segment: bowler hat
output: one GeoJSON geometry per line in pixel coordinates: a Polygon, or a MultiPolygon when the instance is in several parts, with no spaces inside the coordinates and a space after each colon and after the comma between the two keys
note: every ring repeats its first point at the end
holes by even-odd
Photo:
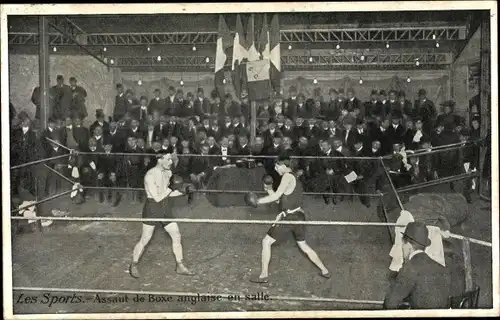
{"type": "Polygon", "coordinates": [[[380,93],[375,89],[374,89],[371,91],[371,95],[377,95],[380,93]]]}
{"type": "Polygon", "coordinates": [[[197,93],[204,93],[204,89],[200,87],[197,89],[197,93]]]}
{"type": "Polygon", "coordinates": [[[428,237],[428,230],[425,224],[424,224],[420,222],[410,222],[406,227],[405,231],[406,232],[402,233],[404,239],[406,239],[417,244],[421,245],[425,247],[429,246],[431,243],[430,239],[428,237]]]}
{"type": "Polygon", "coordinates": [[[96,118],[100,118],[105,117],[103,110],[104,109],[96,109],[96,118]]]}
{"type": "Polygon", "coordinates": [[[386,96],[386,91],[384,90],[380,90],[379,95],[384,96],[386,96]]]}
{"type": "Polygon", "coordinates": [[[333,94],[331,93],[335,94],[338,94],[338,91],[336,89],[332,88],[329,90],[329,94],[333,94]]]}
{"type": "Polygon", "coordinates": [[[419,95],[426,95],[426,90],[424,89],[419,89],[418,94],[419,95]]]}

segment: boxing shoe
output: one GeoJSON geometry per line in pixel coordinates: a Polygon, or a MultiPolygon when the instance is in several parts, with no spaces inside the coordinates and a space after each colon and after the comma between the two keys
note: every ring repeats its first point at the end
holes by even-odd
{"type": "Polygon", "coordinates": [[[177,262],[176,272],[177,274],[189,276],[193,276],[194,274],[195,273],[191,271],[182,263],[184,262],[179,262],[178,264],[177,262]]]}
{"type": "Polygon", "coordinates": [[[138,264],[133,262],[132,262],[129,267],[129,273],[132,277],[137,279],[138,277],[139,279],[140,275],[138,268],[138,264]]]}

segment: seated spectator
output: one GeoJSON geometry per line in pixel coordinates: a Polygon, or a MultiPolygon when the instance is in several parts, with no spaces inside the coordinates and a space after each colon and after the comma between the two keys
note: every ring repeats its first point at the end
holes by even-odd
{"type": "Polygon", "coordinates": [[[406,148],[406,150],[415,150],[415,143],[413,139],[416,133],[416,128],[415,130],[413,120],[409,119],[408,118],[405,122],[405,132],[403,136],[403,142],[406,148]]]}
{"type": "Polygon", "coordinates": [[[172,152],[174,148],[172,147],[171,146],[170,140],[169,138],[165,138],[162,140],[161,149],[164,150],[165,150],[170,153],[172,152]]]}
{"type": "Polygon", "coordinates": [[[391,142],[397,141],[401,141],[404,139],[405,129],[401,124],[401,117],[399,113],[396,113],[391,115],[391,125],[387,130],[387,132],[390,138],[391,142]]]}
{"type": "Polygon", "coordinates": [[[218,154],[222,156],[219,158],[220,157],[215,158],[213,163],[217,166],[222,166],[232,164],[235,160],[234,158],[226,157],[229,155],[235,155],[237,154],[237,150],[235,148],[231,148],[229,144],[229,139],[226,137],[222,137],[219,143],[220,145],[220,149],[218,154]]]}
{"type": "MultiPolygon", "coordinates": [[[[141,160],[140,156],[133,155],[129,155],[125,157],[124,171],[125,169],[125,178],[127,183],[127,187],[130,188],[136,189],[141,187],[141,180],[140,172],[141,160]]],[[[135,153],[139,153],[137,146],[137,138],[134,136],[129,136],[127,139],[127,144],[125,152],[133,154],[135,153]]],[[[136,190],[132,190],[127,194],[129,201],[136,202],[140,200],[141,194],[136,190]]]]}
{"type": "MultiPolygon", "coordinates": [[[[99,163],[97,179],[98,183],[98,186],[103,187],[114,188],[119,187],[117,178],[119,175],[120,165],[119,167],[120,162],[118,158],[114,156],[112,152],[113,146],[112,142],[108,137],[104,141],[104,154],[100,156],[99,163]]],[[[121,192],[117,190],[109,189],[105,190],[99,190],[99,202],[103,202],[106,201],[114,207],[118,206],[121,200],[121,192]]]]}
{"type": "Polygon", "coordinates": [[[195,138],[194,144],[194,148],[196,152],[201,152],[201,147],[206,144],[207,134],[203,131],[198,131],[195,138]]]}
{"type": "Polygon", "coordinates": [[[154,90],[154,98],[150,101],[147,110],[148,108],[148,113],[153,113],[158,111],[159,115],[164,115],[166,112],[166,104],[165,99],[161,98],[161,90],[157,88],[157,89],[154,90]]]}
{"type": "Polygon", "coordinates": [[[344,146],[350,150],[351,153],[354,149],[354,145],[356,138],[356,132],[353,128],[353,123],[354,119],[350,118],[345,118],[343,121],[343,125],[344,129],[342,133],[343,133],[343,137],[342,141],[344,146]]]}
{"type": "Polygon", "coordinates": [[[436,115],[436,109],[433,102],[427,99],[427,91],[421,88],[418,92],[418,100],[415,101],[414,106],[414,114],[419,116],[423,123],[423,130],[425,134],[430,134],[434,125],[434,119],[436,115]]]}
{"type": "MultiPolygon", "coordinates": [[[[311,116],[311,110],[307,108],[305,101],[305,97],[304,94],[300,93],[297,97],[296,113],[297,117],[310,118],[311,116]]],[[[292,114],[290,113],[288,116],[293,118],[292,114]]]]}
{"type": "Polygon", "coordinates": [[[164,137],[167,136],[175,136],[179,137],[182,135],[183,127],[181,123],[179,123],[177,117],[173,116],[171,116],[168,123],[167,122],[167,127],[165,133],[164,132],[164,137]]]}
{"type": "MultiPolygon", "coordinates": [[[[170,139],[170,143],[171,149],[169,150],[173,153],[180,153],[183,145],[179,144],[179,140],[177,136],[171,136],[170,139]]],[[[189,146],[189,141],[188,144],[189,146]]]]}
{"type": "Polygon", "coordinates": [[[344,109],[350,112],[354,111],[356,109],[362,109],[361,102],[357,97],[356,99],[354,89],[350,88],[347,91],[347,100],[345,101],[343,106],[342,109],[344,109]]]}
{"type": "Polygon", "coordinates": [[[143,132],[141,131],[139,126],[139,122],[137,119],[133,118],[130,123],[130,127],[127,131],[126,136],[129,137],[139,138],[143,136],[143,132]]]}
{"type": "Polygon", "coordinates": [[[219,127],[218,120],[213,118],[211,127],[209,131],[208,133],[207,131],[207,135],[212,136],[218,141],[222,136],[223,134],[221,128],[219,127]]]}
{"type": "Polygon", "coordinates": [[[307,120],[307,123],[305,127],[305,134],[309,141],[317,141],[319,138],[320,134],[320,130],[316,125],[316,119],[314,118],[312,118],[307,120]]]}
{"type": "Polygon", "coordinates": [[[216,155],[219,154],[220,150],[220,149],[217,145],[215,137],[211,136],[208,136],[207,139],[207,144],[209,148],[209,150],[208,154],[212,155],[216,155]]]}
{"type": "Polygon", "coordinates": [[[178,157],[179,159],[177,166],[175,168],[174,172],[187,180],[191,179],[189,175],[190,171],[191,155],[193,153],[189,145],[189,141],[184,142],[184,140],[181,144],[180,148],[180,152],[178,157]]]}
{"type": "Polygon", "coordinates": [[[234,117],[232,120],[232,133],[233,133],[238,136],[241,132],[242,134],[246,129],[241,125],[240,120],[241,117],[234,117]]]}
{"type": "Polygon", "coordinates": [[[125,134],[126,134],[123,130],[119,130],[118,127],[118,123],[114,121],[112,121],[109,125],[109,132],[105,137],[110,140],[108,141],[112,144],[112,148],[113,152],[121,152],[124,150],[125,144],[125,134]]]}
{"type": "Polygon", "coordinates": [[[232,121],[231,117],[227,116],[224,119],[224,124],[222,128],[222,135],[226,136],[234,133],[234,129],[232,125],[232,121]]]}
{"type": "Polygon", "coordinates": [[[285,112],[283,102],[282,96],[280,95],[278,95],[275,99],[270,110],[268,109],[266,110],[269,110],[269,117],[274,118],[281,115],[281,116],[285,116],[285,112]]]}
{"type": "Polygon", "coordinates": [[[199,131],[205,131],[208,136],[211,129],[210,123],[210,119],[207,117],[202,120],[202,124],[200,128],[199,127],[199,131]]]}
{"type": "Polygon", "coordinates": [[[370,148],[371,144],[371,138],[369,132],[368,132],[366,123],[364,119],[357,119],[356,122],[356,126],[355,131],[356,141],[357,141],[361,140],[362,142],[363,148],[366,149],[370,148]]]}
{"type": "Polygon", "coordinates": [[[294,140],[298,140],[300,137],[305,135],[304,119],[300,117],[299,117],[295,119],[295,124],[293,127],[293,134],[294,140]]]}
{"type": "Polygon", "coordinates": [[[155,135],[155,127],[153,122],[147,122],[146,125],[145,131],[143,134],[143,136],[145,140],[147,148],[151,148],[154,141],[155,141],[161,138],[160,137],[155,135]]]}
{"type": "Polygon", "coordinates": [[[257,115],[258,118],[267,119],[272,118],[272,112],[270,108],[269,107],[269,102],[265,101],[264,101],[262,105],[259,109],[257,115]]]}
{"type": "MultiPolygon", "coordinates": [[[[257,156],[263,156],[265,152],[264,145],[264,139],[261,135],[257,135],[255,139],[255,143],[253,147],[251,149],[251,154],[257,156]]],[[[257,166],[262,166],[264,162],[264,158],[254,158],[255,162],[257,166]]]]}
{"type": "MultiPolygon", "coordinates": [[[[49,195],[54,195],[60,193],[62,189],[62,181],[59,175],[52,172],[50,172],[48,177],[49,195]]],[[[54,137],[53,142],[49,143],[50,148],[45,156],[49,158],[60,156],[68,153],[66,149],[60,147],[61,142],[59,138],[54,137]]],[[[46,164],[58,172],[62,174],[67,174],[68,158],[59,158],[57,159],[53,159],[47,162],[46,164]]]]}
{"type": "Polygon", "coordinates": [[[245,155],[250,155],[250,147],[248,144],[248,139],[246,135],[240,135],[238,138],[239,140],[237,152],[238,152],[238,155],[247,156],[245,155]]]}
{"type": "Polygon", "coordinates": [[[320,122],[320,129],[319,138],[323,140],[328,139],[330,135],[330,133],[329,122],[325,120],[321,121],[320,122]]]}
{"type": "Polygon", "coordinates": [[[82,125],[82,119],[80,118],[75,118],[73,121],[73,128],[74,136],[78,145],[80,150],[85,150],[88,146],[88,142],[90,138],[90,134],[88,129],[82,125]]]}
{"type": "Polygon", "coordinates": [[[50,118],[48,119],[47,128],[42,132],[41,139],[42,145],[47,155],[48,153],[49,155],[51,148],[51,144],[49,140],[47,140],[47,138],[52,140],[57,139],[57,140],[61,140],[61,133],[57,130],[56,125],[56,119],[54,118],[50,118]]]}
{"type": "Polygon", "coordinates": [[[190,118],[187,123],[187,126],[186,126],[181,129],[181,133],[182,139],[194,141],[197,134],[197,130],[194,119],[190,118]]]}

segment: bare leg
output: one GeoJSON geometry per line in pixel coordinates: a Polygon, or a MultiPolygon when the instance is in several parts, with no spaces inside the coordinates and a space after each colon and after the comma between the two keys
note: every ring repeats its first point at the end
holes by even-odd
{"type": "Polygon", "coordinates": [[[184,266],[183,261],[183,250],[181,242],[181,235],[177,223],[170,223],[164,227],[165,231],[169,234],[172,240],[172,249],[176,260],[177,266],[176,272],[183,275],[195,275],[191,271],[184,266]]]}
{"type": "Polygon", "coordinates": [[[306,242],[307,241],[297,241],[297,243],[299,247],[317,267],[321,270],[321,274],[324,276],[328,276],[329,278],[329,272],[327,268],[326,268],[317,254],[306,242]]]}
{"type": "Polygon", "coordinates": [[[263,283],[267,282],[268,275],[268,271],[271,258],[271,251],[272,243],[273,245],[276,241],[276,240],[267,234],[266,235],[262,241],[262,245],[261,268],[261,273],[258,279],[252,279],[249,281],[259,283],[263,283]]]}
{"type": "Polygon", "coordinates": [[[130,275],[135,278],[139,278],[140,276],[137,266],[139,260],[145,248],[150,241],[153,235],[155,227],[150,225],[143,224],[142,232],[141,237],[139,241],[134,248],[133,253],[133,259],[129,269],[130,275]]]}

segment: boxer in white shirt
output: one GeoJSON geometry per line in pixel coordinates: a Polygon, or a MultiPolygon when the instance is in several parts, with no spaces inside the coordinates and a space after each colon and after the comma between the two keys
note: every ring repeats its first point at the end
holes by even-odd
{"type": "MultiPolygon", "coordinates": [[[[173,155],[161,149],[158,156],[157,165],[149,170],[146,174],[144,181],[147,198],[142,213],[142,218],[146,219],[167,218],[173,218],[172,209],[172,202],[167,198],[182,196],[191,191],[190,187],[186,186],[183,191],[179,191],[183,184],[182,179],[176,176],[172,177],[171,167],[173,163],[173,155]]],[[[139,241],[136,245],[133,252],[133,259],[128,271],[133,278],[139,278],[138,262],[145,248],[152,238],[156,225],[160,224],[170,236],[172,240],[172,246],[177,265],[176,272],[182,275],[195,275],[183,263],[183,250],[181,242],[181,235],[177,223],[173,222],[154,222],[144,221],[142,225],[142,233],[139,241]]]]}

